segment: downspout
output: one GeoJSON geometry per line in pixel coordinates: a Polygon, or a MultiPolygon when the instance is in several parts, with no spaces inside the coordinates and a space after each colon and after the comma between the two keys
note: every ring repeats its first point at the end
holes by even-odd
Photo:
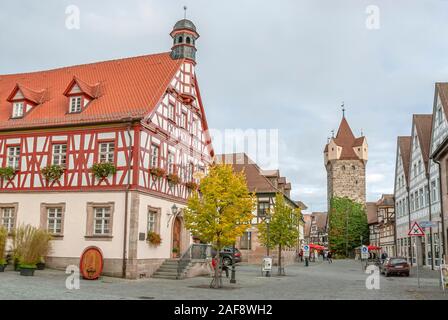
{"type": "MultiPolygon", "coordinates": [[[[427,177],[428,187],[428,191],[429,211],[429,221],[432,221],[432,205],[430,187],[430,174],[428,173],[426,175],[427,177]]],[[[434,254],[433,235],[433,230],[431,226],[430,231],[430,238],[431,258],[431,269],[434,270],[434,258],[435,260],[434,254]]]]}
{"type": "MultiPolygon", "coordinates": [[[[410,201],[409,186],[406,187],[407,193],[407,203],[408,213],[408,217],[409,231],[411,227],[411,218],[410,205],[410,201]]],[[[408,250],[409,250],[411,261],[411,267],[413,264],[413,252],[412,248],[411,237],[408,236],[408,240],[409,246],[408,250]]]]}
{"type": "Polygon", "coordinates": [[[122,273],[122,278],[126,278],[127,268],[127,252],[128,224],[129,196],[129,192],[131,185],[131,165],[133,158],[132,146],[132,142],[131,127],[133,123],[129,122],[126,129],[129,140],[129,144],[128,148],[129,154],[127,164],[128,173],[127,180],[127,185],[125,191],[124,228],[123,231],[123,252],[122,273]]]}
{"type": "Polygon", "coordinates": [[[439,250],[442,252],[442,260],[446,255],[446,251],[445,230],[445,224],[444,213],[443,198],[442,185],[441,181],[442,175],[441,165],[439,161],[433,158],[433,161],[438,164],[439,176],[439,189],[440,205],[440,209],[442,229],[442,241],[439,240],[442,245],[443,250],[439,250]]]}

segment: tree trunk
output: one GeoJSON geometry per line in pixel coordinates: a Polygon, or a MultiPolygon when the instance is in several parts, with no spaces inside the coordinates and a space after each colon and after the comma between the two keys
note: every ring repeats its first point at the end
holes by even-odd
{"type": "Polygon", "coordinates": [[[217,253],[215,258],[216,260],[216,264],[214,272],[214,276],[212,281],[210,285],[211,288],[217,289],[222,287],[221,274],[220,252],[220,244],[218,244],[217,253]]]}
{"type": "Polygon", "coordinates": [[[280,243],[278,250],[279,250],[278,257],[278,275],[282,275],[282,266],[281,262],[282,248],[281,244],[280,243]]]}

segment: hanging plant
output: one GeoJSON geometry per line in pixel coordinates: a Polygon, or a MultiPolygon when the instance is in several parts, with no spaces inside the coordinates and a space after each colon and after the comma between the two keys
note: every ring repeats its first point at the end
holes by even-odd
{"type": "Polygon", "coordinates": [[[16,170],[14,168],[10,167],[3,167],[5,168],[0,168],[0,176],[1,178],[10,180],[15,176],[16,172],[16,170]]]}
{"type": "Polygon", "coordinates": [[[180,182],[180,178],[177,174],[173,173],[167,175],[167,179],[170,183],[175,184],[179,184],[180,182]]]}
{"type": "Polygon", "coordinates": [[[91,170],[95,176],[96,177],[100,179],[106,178],[111,175],[116,173],[117,169],[113,163],[106,162],[104,163],[97,163],[92,166],[91,170]]]}
{"type": "Polygon", "coordinates": [[[58,165],[51,165],[42,169],[41,172],[45,179],[50,182],[59,180],[62,176],[64,172],[64,168],[62,166],[58,165]]]}
{"type": "Polygon", "coordinates": [[[160,235],[154,232],[150,231],[149,231],[147,235],[147,241],[152,245],[157,246],[161,244],[162,240],[160,235]]]}
{"type": "Polygon", "coordinates": [[[197,190],[198,188],[198,184],[194,182],[188,182],[184,184],[186,185],[185,186],[190,189],[193,190],[197,190]]]}
{"type": "Polygon", "coordinates": [[[155,176],[153,177],[161,178],[165,175],[166,171],[162,168],[155,167],[157,168],[151,168],[150,171],[151,175],[155,176]]]}

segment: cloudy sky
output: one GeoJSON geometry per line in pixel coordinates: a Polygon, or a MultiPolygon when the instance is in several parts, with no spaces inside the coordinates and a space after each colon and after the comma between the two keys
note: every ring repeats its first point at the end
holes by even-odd
{"type": "Polygon", "coordinates": [[[131,56],[169,51],[171,46],[170,31],[175,22],[183,16],[183,4],[188,6],[188,18],[194,21],[201,36],[198,42],[198,77],[210,127],[218,129],[279,129],[279,168],[293,184],[293,198],[303,200],[312,211],[326,210],[326,177],[322,152],[331,130],[338,127],[341,118],[340,103],[345,100],[348,120],[356,136],[363,130],[368,139],[370,155],[367,172],[368,201],[376,200],[382,193],[393,193],[393,182],[396,136],[409,134],[412,113],[431,113],[435,82],[448,80],[448,0],[369,0],[280,0],[276,1],[242,0],[213,1],[209,0],[130,0],[124,1],[50,0],[42,1],[3,1],[0,5],[0,74],[24,72],[131,56]],[[73,4],[80,10],[80,29],[66,29],[66,8],[73,4]],[[379,26],[376,11],[367,10],[373,5],[379,9],[379,26]]]}

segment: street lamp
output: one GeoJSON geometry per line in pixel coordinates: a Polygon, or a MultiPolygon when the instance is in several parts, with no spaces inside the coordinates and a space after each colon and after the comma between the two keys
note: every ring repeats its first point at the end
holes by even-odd
{"type": "Polygon", "coordinates": [[[167,227],[168,227],[172,218],[174,218],[178,215],[181,210],[181,209],[178,208],[175,203],[174,203],[171,208],[171,213],[168,213],[168,215],[169,219],[168,217],[167,227]]]}
{"type": "MultiPolygon", "coordinates": [[[[267,257],[271,256],[270,255],[270,222],[271,218],[270,215],[267,215],[265,219],[267,226],[267,257]]],[[[266,270],[266,277],[271,277],[269,269],[267,272],[266,270]]]]}
{"type": "Polygon", "coordinates": [[[232,252],[232,263],[231,276],[230,283],[234,284],[236,283],[235,272],[236,274],[235,265],[235,242],[233,243],[232,252]]]}
{"type": "MultiPolygon", "coordinates": [[[[235,284],[236,282],[236,277],[235,279],[236,274],[235,259],[235,252],[236,248],[235,245],[235,241],[233,242],[232,251],[232,263],[231,276],[230,283],[235,284]]],[[[239,223],[236,224],[239,225],[239,223]]]]}

